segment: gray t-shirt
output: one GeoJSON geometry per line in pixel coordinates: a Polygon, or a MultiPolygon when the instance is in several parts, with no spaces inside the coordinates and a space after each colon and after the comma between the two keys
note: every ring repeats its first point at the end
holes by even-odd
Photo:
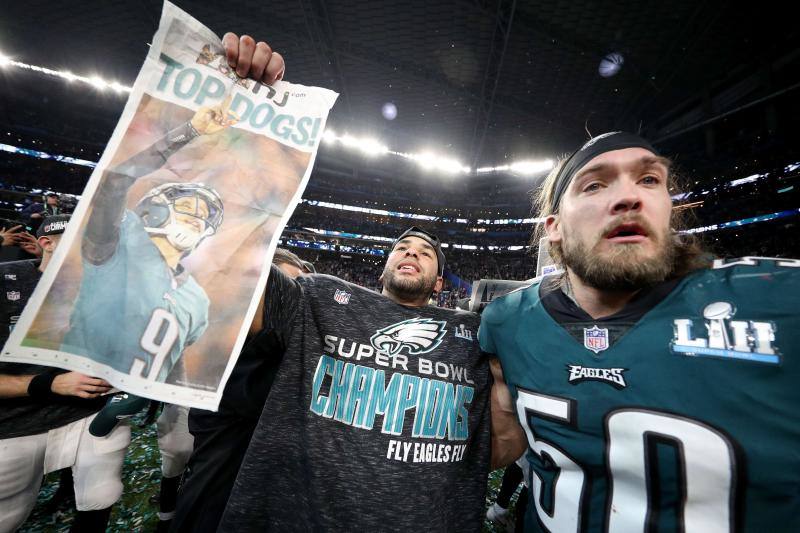
{"type": "Polygon", "coordinates": [[[431,307],[415,308],[400,305],[379,294],[330,276],[317,275],[291,280],[273,266],[268,287],[265,324],[276,331],[286,352],[220,523],[220,531],[302,530],[307,531],[480,531],[490,456],[490,376],[487,356],[480,351],[477,338],[479,316],[473,313],[431,307]]]}

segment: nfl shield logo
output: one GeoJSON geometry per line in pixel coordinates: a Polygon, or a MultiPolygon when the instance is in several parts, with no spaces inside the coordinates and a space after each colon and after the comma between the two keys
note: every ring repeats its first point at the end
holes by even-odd
{"type": "Polygon", "coordinates": [[[7,292],[7,299],[11,301],[16,301],[20,299],[21,295],[22,294],[18,291],[11,291],[7,292]]]}
{"type": "Polygon", "coordinates": [[[595,353],[598,353],[608,348],[608,330],[604,328],[603,329],[599,328],[596,325],[591,328],[584,328],[584,346],[595,353]]]}
{"type": "Polygon", "coordinates": [[[346,292],[342,290],[335,290],[334,300],[338,303],[344,305],[348,304],[351,294],[346,292]]]}

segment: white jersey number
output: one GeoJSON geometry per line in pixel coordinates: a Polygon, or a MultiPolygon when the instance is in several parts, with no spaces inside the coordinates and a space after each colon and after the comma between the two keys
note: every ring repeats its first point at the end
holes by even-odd
{"type": "Polygon", "coordinates": [[[540,520],[548,530],[556,532],[575,532],[579,530],[581,501],[584,489],[585,476],[582,468],[564,452],[549,442],[536,438],[532,425],[528,422],[532,416],[541,417],[567,424],[572,424],[572,416],[571,402],[565,399],[526,391],[519,389],[516,405],[518,415],[526,434],[531,450],[544,461],[549,460],[560,470],[554,479],[552,489],[552,511],[545,510],[542,505],[544,485],[544,480],[534,473],[532,480],[533,499],[540,520]]]}
{"type": "MultiPolygon", "coordinates": [[[[648,474],[648,449],[651,439],[673,442],[678,449],[684,486],[681,490],[685,496],[680,515],[683,519],[682,530],[687,533],[702,532],[725,532],[733,529],[733,502],[735,482],[735,458],[732,445],[726,437],[714,429],[695,420],[655,411],[640,409],[621,409],[610,412],[605,418],[607,462],[610,495],[606,512],[607,532],[646,531],[649,512],[648,495],[654,488],[648,474]]],[[[541,503],[544,480],[534,473],[532,481],[534,501],[540,521],[551,532],[574,532],[580,530],[585,478],[583,469],[562,450],[535,435],[531,418],[535,416],[571,426],[574,415],[571,400],[518,389],[517,412],[527,436],[531,450],[543,460],[553,463],[558,471],[552,483],[551,511],[544,509],[541,503]]]]}
{"type": "Polygon", "coordinates": [[[147,361],[139,358],[135,359],[131,368],[131,376],[144,377],[149,380],[155,380],[159,373],[179,336],[179,328],[176,316],[162,308],[156,308],[152,314],[149,322],[140,340],[140,347],[150,355],[150,365],[148,375],[144,376],[144,371],[147,366],[147,361]]]}
{"type": "Polygon", "coordinates": [[[737,266],[757,266],[763,262],[770,262],[777,263],[777,266],[781,267],[800,268],[800,260],[796,259],[773,258],[769,257],[747,256],[746,257],[726,259],[715,259],[713,263],[713,269],[719,269],[737,266]]]}

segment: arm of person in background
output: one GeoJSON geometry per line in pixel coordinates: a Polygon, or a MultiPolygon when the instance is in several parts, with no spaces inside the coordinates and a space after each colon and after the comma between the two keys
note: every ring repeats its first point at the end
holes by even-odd
{"type": "Polygon", "coordinates": [[[19,243],[19,247],[23,249],[26,252],[37,257],[41,258],[43,253],[42,247],[38,244],[38,240],[31,234],[27,232],[22,232],[19,243]]]}
{"type": "Polygon", "coordinates": [[[31,219],[44,219],[44,212],[45,208],[43,204],[38,203],[34,203],[24,208],[21,213],[31,219]]]}
{"type": "Polygon", "coordinates": [[[11,246],[16,245],[23,239],[21,229],[23,225],[17,225],[7,229],[6,227],[0,228],[0,246],[11,246]]]}
{"type": "Polygon", "coordinates": [[[18,375],[0,374],[0,398],[30,397],[40,397],[49,393],[64,396],[73,396],[86,399],[95,398],[110,391],[112,386],[102,379],[92,377],[76,372],[65,372],[54,369],[35,375],[18,375]]]}
{"type": "Polygon", "coordinates": [[[35,375],[14,375],[0,374],[0,398],[8,398],[23,397],[28,395],[28,386],[35,375]]]}
{"type": "Polygon", "coordinates": [[[162,167],[172,155],[198,136],[216,133],[236,123],[237,119],[229,115],[230,98],[221,105],[200,108],[189,122],[179,126],[149,147],[108,170],[98,190],[96,197],[103,200],[94,203],[82,242],[82,257],[95,266],[102,264],[112,257],[117,247],[121,223],[126,206],[125,200],[128,190],[139,178],[162,167]]]}
{"type": "Polygon", "coordinates": [[[494,381],[491,392],[491,417],[492,421],[491,434],[491,468],[494,469],[503,467],[516,461],[525,451],[528,445],[525,434],[518,421],[512,396],[505,381],[499,359],[493,357],[490,361],[490,367],[494,381]]]}

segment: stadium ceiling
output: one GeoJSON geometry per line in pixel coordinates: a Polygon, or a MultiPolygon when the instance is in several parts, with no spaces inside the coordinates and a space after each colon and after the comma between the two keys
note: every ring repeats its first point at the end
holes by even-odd
{"type": "MultiPolygon", "coordinates": [[[[519,159],[552,158],[573,148],[588,135],[615,129],[641,130],[653,139],[674,139],[697,124],[797,83],[799,29],[788,7],[709,1],[634,2],[470,0],[389,2],[384,0],[287,0],[277,3],[248,0],[217,1],[177,0],[177,4],[220,34],[229,30],[269,41],[287,60],[287,80],[332,88],[342,93],[328,124],[337,131],[376,138],[398,150],[446,152],[475,167],[519,159]],[[624,60],[618,73],[605,78],[597,71],[603,57],[617,52],[624,60]],[[397,117],[388,121],[380,111],[386,102],[396,105],[397,117]]],[[[6,4],[0,23],[0,51],[23,62],[80,73],[97,73],[129,85],[134,79],[158,22],[162,3],[156,0],[102,0],[56,3],[51,0],[29,0],[6,4]]],[[[59,80],[45,80],[30,74],[0,75],[0,127],[48,130],[47,120],[65,126],[61,137],[102,147],[121,111],[124,98],[67,88],[59,80]]]]}

